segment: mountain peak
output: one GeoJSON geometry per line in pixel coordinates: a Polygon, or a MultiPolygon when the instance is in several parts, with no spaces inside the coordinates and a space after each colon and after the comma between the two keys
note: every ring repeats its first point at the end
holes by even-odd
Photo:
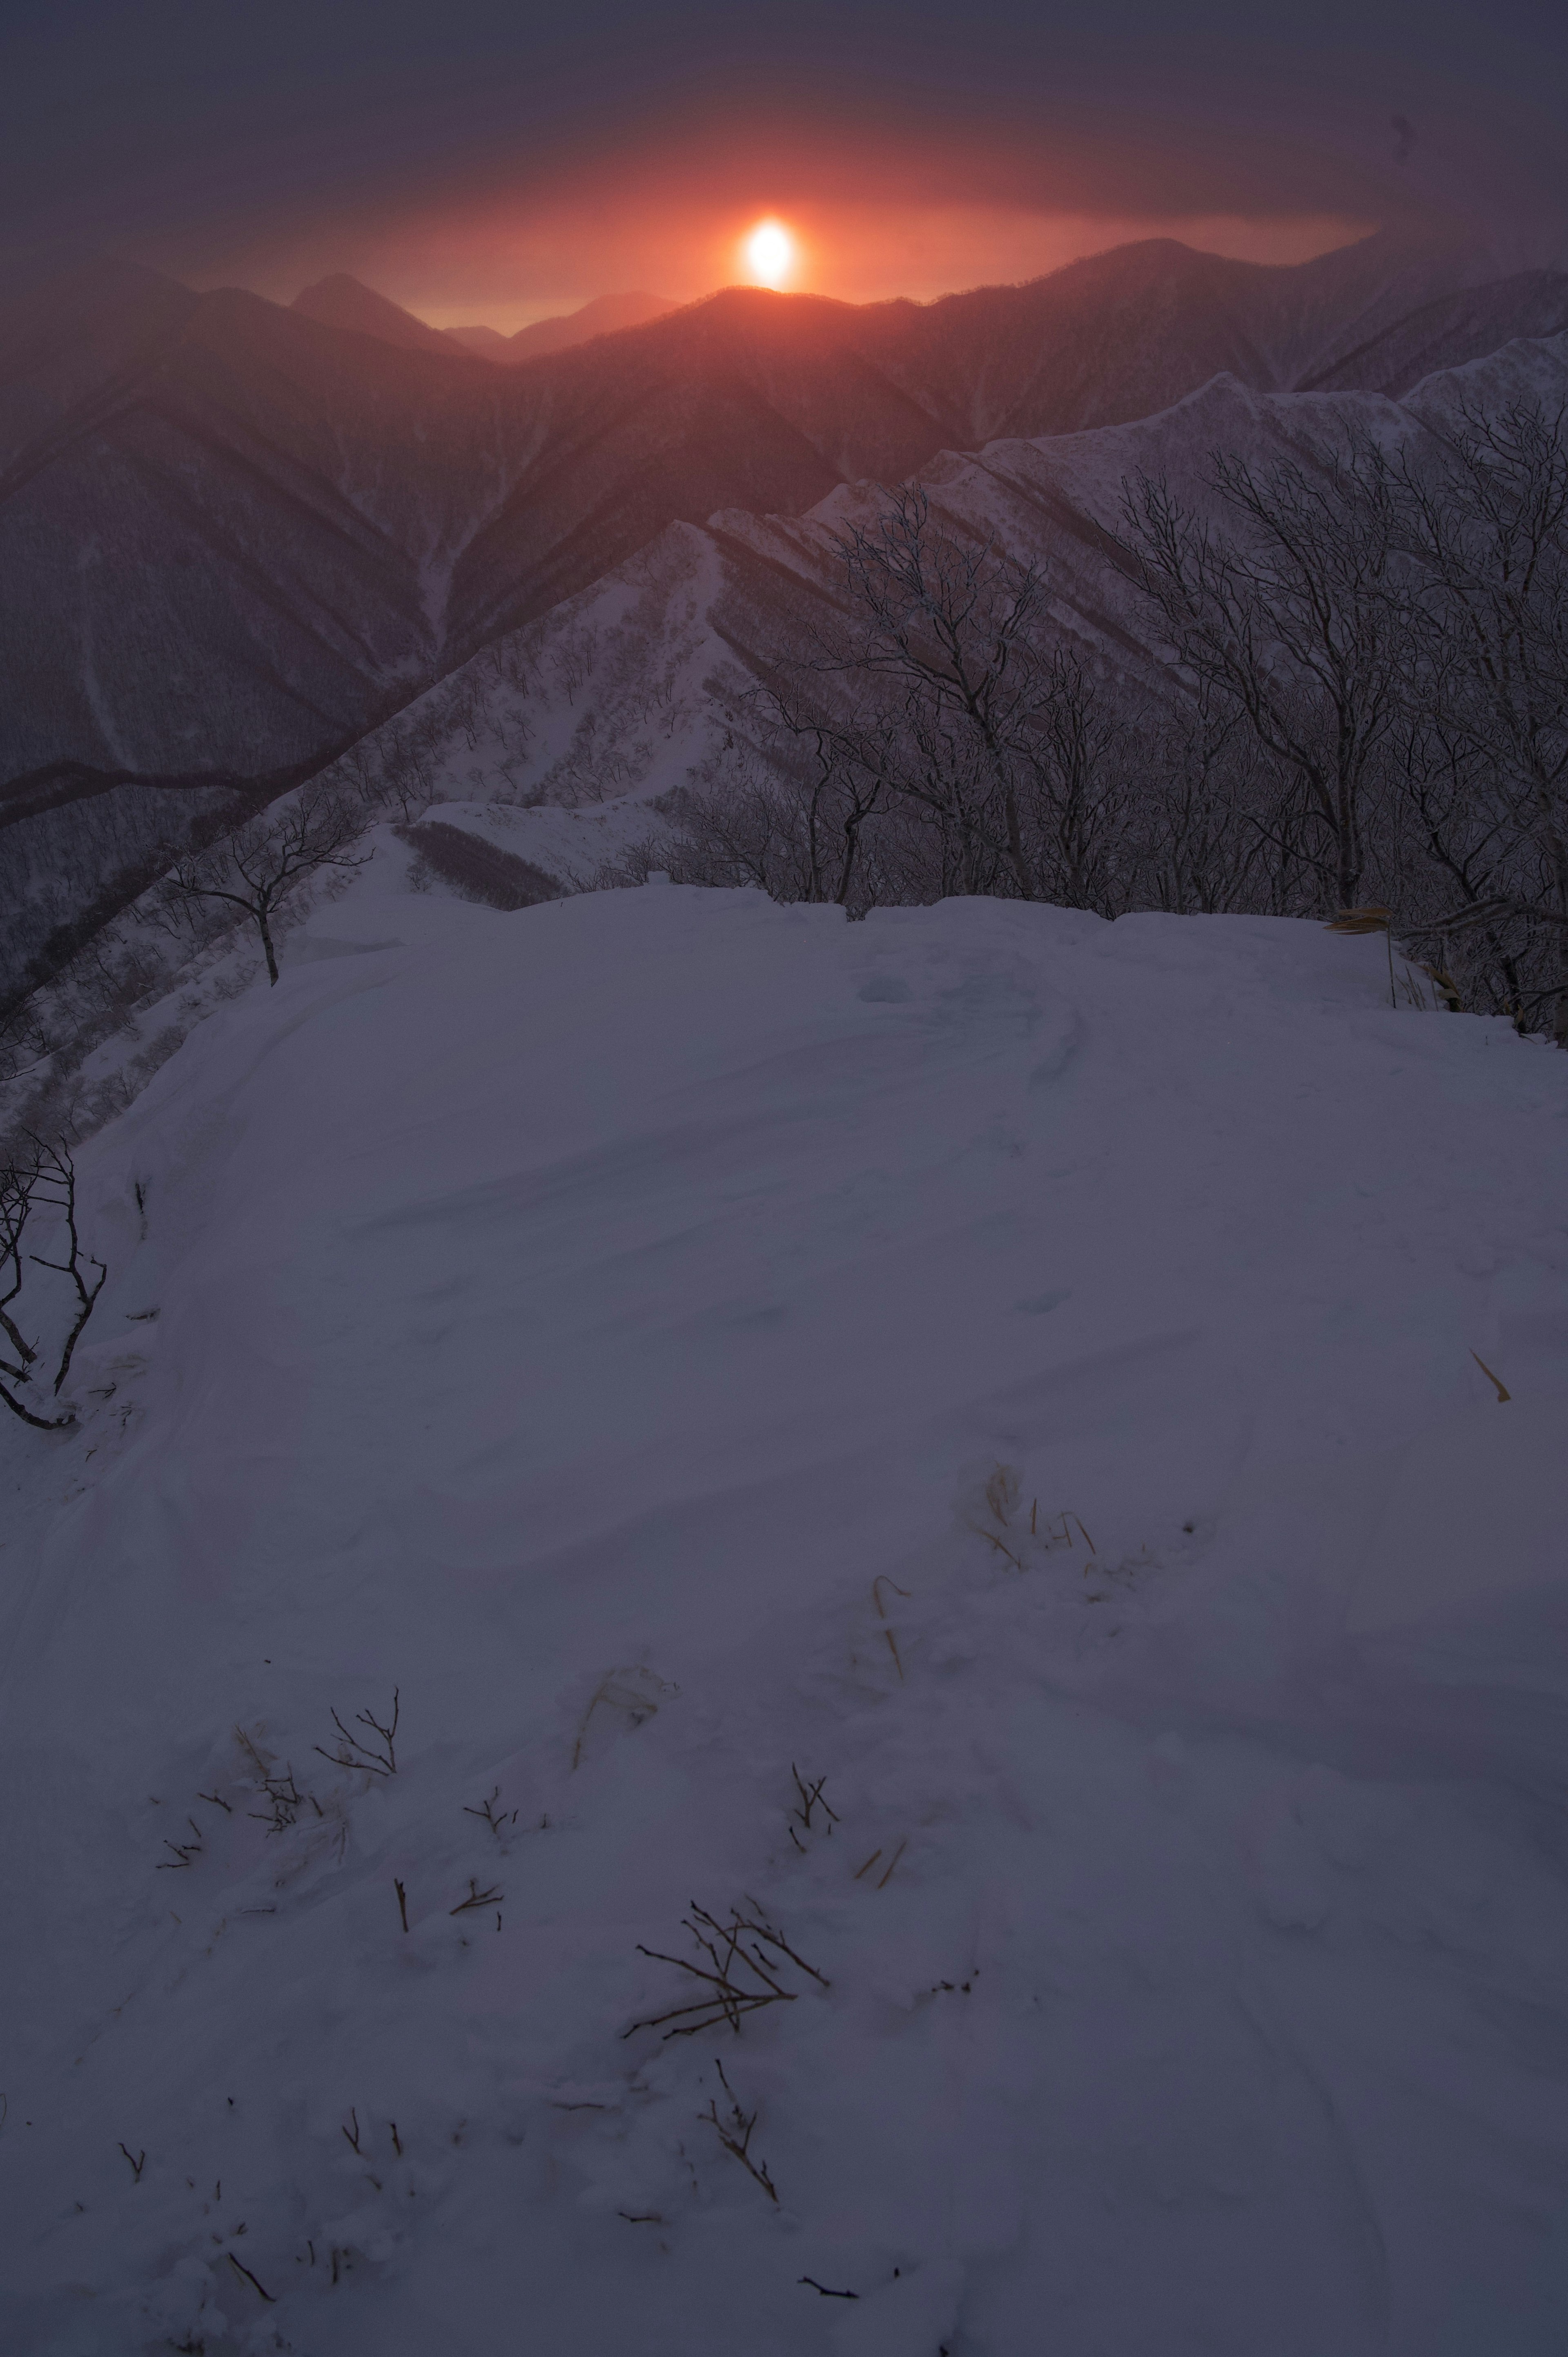
{"type": "Polygon", "coordinates": [[[454,344],[449,338],[347,273],[332,274],[301,291],[290,307],[322,325],[371,336],[396,345],[453,355],[454,344]]]}

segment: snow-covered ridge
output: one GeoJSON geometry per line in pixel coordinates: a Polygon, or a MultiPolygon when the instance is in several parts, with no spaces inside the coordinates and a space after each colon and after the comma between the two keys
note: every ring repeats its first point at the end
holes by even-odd
{"type": "Polygon", "coordinates": [[[112,1273],[78,1370],[83,1428],[56,1442],[7,1428],[0,1650],[5,1733],[4,2306],[13,2346],[49,2357],[292,2350],[303,2357],[487,2357],[515,2343],[653,2357],[1017,2357],[1049,2325],[1060,2350],[1549,2357],[1564,2309],[1568,1913],[1559,1857],[1568,1333],[1563,1060],[1497,1023],[1389,1008],[1382,944],[1269,920],[1092,917],[976,900],[868,917],[665,887],[567,899],[508,916],[402,892],[380,861],[295,938],[281,985],[223,1006],[81,1156],[84,1232],[112,1273]],[[665,2040],[695,1994],[692,1906],[742,1921],[779,1993],[730,2029],[665,2040]]]}
{"type": "MultiPolygon", "coordinates": [[[[434,741],[433,770],[446,799],[574,807],[625,802],[635,829],[635,806],[681,784],[724,779],[729,748],[752,733],[745,698],[756,681],[803,654],[834,587],[832,533],[872,519],[886,493],[875,482],[845,484],[798,518],[725,510],[703,527],[675,523],[622,567],[445,680],[385,733],[423,722],[434,741]]],[[[1486,410],[1524,397],[1556,406],[1568,392],[1568,335],[1516,341],[1483,360],[1426,378],[1402,401],[1359,392],[1262,393],[1224,374],[1165,411],[1133,424],[940,454],[918,474],[944,530],[997,544],[1047,569],[1058,628],[1098,662],[1157,688],[1147,644],[1149,625],[1104,539],[1118,525],[1124,483],[1140,471],[1165,477],[1194,505],[1208,500],[1208,469],[1217,449],[1259,464],[1352,427],[1399,447],[1437,432],[1460,402],[1486,410]]],[[[544,826],[534,856],[550,867],[555,826],[544,826]]]]}

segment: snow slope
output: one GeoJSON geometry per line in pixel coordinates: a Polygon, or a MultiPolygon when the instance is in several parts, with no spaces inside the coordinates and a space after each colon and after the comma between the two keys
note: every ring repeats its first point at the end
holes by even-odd
{"type": "Polygon", "coordinates": [[[657,886],[500,914],[395,891],[381,861],[295,941],[285,977],[213,1015],[82,1157],[85,1232],[113,1270],[81,1364],[77,1434],[4,1433],[4,2345],[38,2357],[285,2350],[328,2357],[489,2357],[502,2350],[714,2357],[1547,2357],[1568,2302],[1568,1907],[1563,1823],[1568,1064],[1499,1024],[1389,1007],[1381,946],[1281,921],[1090,916],[978,901],[870,917],[657,886]],[[633,2025],[697,2000],[692,1905],[763,1925],[777,2001],[688,2039],[633,2025]],[[395,1775],[333,1766],[334,1714],[374,1752],[396,1689],[395,1775]]]}

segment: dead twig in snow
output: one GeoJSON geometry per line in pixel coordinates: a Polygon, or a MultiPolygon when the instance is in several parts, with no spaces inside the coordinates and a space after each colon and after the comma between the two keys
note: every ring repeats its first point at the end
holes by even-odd
{"type": "Polygon", "coordinates": [[[404,1887],[402,1881],[394,1878],[394,1889],[399,1906],[403,1931],[406,1934],[409,1929],[406,1910],[406,1899],[404,1887]]]}
{"type": "Polygon", "coordinates": [[[779,2200],[765,2162],[751,2158],[749,2147],[758,2114],[746,2115],[736,2101],[720,2062],[714,2064],[728,2100],[726,2114],[721,2117],[714,2099],[711,2099],[708,2110],[699,2117],[714,2127],[724,2148],[736,2158],[777,2206],[779,2200]]]}
{"type": "Polygon", "coordinates": [[[263,1811],[246,1813],[255,1821],[263,1823],[269,1833],[281,1833],[292,1829],[301,1810],[307,1804],[313,1808],[318,1820],[325,1813],[312,1792],[301,1791],[288,1764],[281,1775],[274,1773],[271,1764],[263,1759],[255,1742],[238,1726],[234,1730],[236,1741],[253,1772],[261,1794],[268,1804],[263,1811]]]}
{"type": "Polygon", "coordinates": [[[855,2291],[824,2287],[809,2276],[803,2276],[797,2280],[800,2285],[809,2287],[818,2291],[820,2296],[852,2300],[857,2300],[861,2296],[855,2291]]]}
{"type": "Polygon", "coordinates": [[[275,2304],[275,2297],[267,2292],[252,2271],[242,2263],[231,2252],[225,2254],[231,2266],[252,2286],[263,2300],[268,2304],[275,2304]]]}
{"type": "Polygon", "coordinates": [[[503,1812],[498,1816],[495,1813],[495,1804],[500,1795],[500,1788],[498,1783],[478,1809],[465,1805],[463,1813],[474,1815],[486,1823],[498,1841],[501,1840],[506,1827],[516,1824],[519,1812],[515,1809],[510,1813],[503,1812]]]}
{"type": "Polygon", "coordinates": [[[827,1776],[822,1776],[809,1785],[802,1779],[797,1767],[791,1762],[791,1775],[799,1796],[800,1805],[789,1813],[789,1817],[800,1824],[805,1831],[811,1832],[813,1812],[820,1806],[828,1820],[827,1829],[830,1835],[833,1824],[840,1821],[838,1813],[822,1797],[827,1776]]]}
{"type": "Polygon", "coordinates": [[[146,2157],[145,2148],[137,2156],[133,2156],[125,2144],[122,2140],[117,2147],[132,2168],[134,2181],[139,2184],[146,2157]]]}
{"type": "Polygon", "coordinates": [[[172,1861],[159,1861],[155,1870],[178,1870],[190,1867],[193,1857],[204,1855],[204,1839],[200,1829],[188,1815],[188,1822],[196,1838],[191,1844],[180,1846],[166,1839],[164,1844],[175,1853],[172,1861]]]}
{"type": "Polygon", "coordinates": [[[1486,1363],[1480,1360],[1478,1354],[1472,1351],[1470,1354],[1483,1372],[1493,1383],[1496,1389],[1499,1404],[1510,1401],[1511,1395],[1500,1380],[1486,1363]]]}
{"type": "Polygon", "coordinates": [[[449,1910],[449,1915],[456,1916],[463,1912],[494,1906],[497,1901],[504,1899],[504,1893],[498,1885],[482,1891],[478,1888],[476,1878],[469,1878],[469,1897],[449,1910]]]}
{"type": "Polygon", "coordinates": [[[909,1592],[902,1588],[886,1575],[880,1575],[873,1581],[872,1590],[875,1609],[884,1624],[883,1634],[895,1663],[899,1681],[904,1683],[905,1674],[894,1631],[886,1624],[886,1614],[880,1592],[884,1585],[892,1587],[896,1593],[908,1598],[909,1592]]]}
{"type": "Polygon", "coordinates": [[[692,2003],[634,2022],[622,2036],[628,2037],[641,2028],[660,2027],[667,2040],[725,2024],[738,2035],[743,2016],[778,2003],[796,2001],[799,1994],[782,1986],[783,1958],[826,1987],[827,1980],[789,1948],[775,1926],[732,1910],[731,1921],[725,1925],[693,1902],[684,1924],[710,1963],[704,1965],[639,1945],[639,1953],[672,1964],[704,1985],[707,1993],[692,2003]]]}
{"type": "Polygon", "coordinates": [[[330,1712],[341,1739],[336,1752],[314,1746],[319,1755],[344,1770],[361,1770],[385,1779],[396,1773],[394,1739],[400,1717],[400,1688],[395,1688],[389,1724],[382,1724],[368,1710],[356,1713],[356,1723],[367,1726],[384,1746],[383,1751],[353,1736],[334,1707],[330,1712]]]}

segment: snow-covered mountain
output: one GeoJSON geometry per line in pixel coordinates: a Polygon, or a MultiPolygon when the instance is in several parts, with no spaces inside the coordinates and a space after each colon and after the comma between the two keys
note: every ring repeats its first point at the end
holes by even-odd
{"type": "Polygon", "coordinates": [[[1563,326],[1568,280],[1541,272],[1497,280],[1486,255],[1373,241],[1293,270],[1227,262],[1165,242],[1127,247],[1021,287],[983,289],[931,305],[848,306],[742,289],[504,372],[449,347],[403,346],[232,290],[198,296],[149,273],[103,264],[16,307],[0,325],[0,586],[8,615],[0,761],[0,832],[11,870],[8,972],[12,977],[123,901],[210,807],[281,791],[485,648],[606,580],[674,524],[703,528],[717,513],[799,518],[847,483],[901,480],[948,451],[1112,426],[1179,403],[1221,372],[1264,393],[1317,382],[1400,393],[1417,375],[1563,326]],[[131,790],[134,813],[95,807],[131,790]]]}
{"type": "Polygon", "coordinates": [[[1561,1844],[1568,1377],[1564,1060],[1501,1023],[1389,1006],[1384,945],[1272,920],[1092,916],[976,899],[869,916],[657,886],[499,914],[408,892],[393,838],[290,948],[282,982],[223,1006],[79,1156],[81,1236],[110,1275],[73,1372],[74,1432],[0,1429],[4,1781],[3,2338],[27,2356],[488,2357],[516,2345],[653,2357],[1011,2357],[1036,2350],[1246,2352],[1278,2357],[1556,2357],[1568,2291],[1568,1920],[1561,1844]]]}
{"type": "MultiPolygon", "coordinates": [[[[450,675],[364,747],[391,758],[401,729],[417,726],[435,790],[446,802],[471,804],[462,822],[535,859],[566,883],[589,880],[605,860],[657,823],[645,805],[674,787],[727,775],[736,743],[756,736],[746,694],[810,647],[840,591],[832,537],[847,524],[873,522],[881,495],[876,485],[845,485],[799,518],[723,511],[703,526],[675,523],[620,567],[450,675]]],[[[1457,403],[1490,409],[1527,397],[1553,411],[1568,399],[1568,335],[1516,340],[1483,360],[1426,378],[1402,401],[1376,393],[1260,393],[1225,374],[1166,411],[1125,425],[990,444],[972,454],[944,452],[917,473],[942,531],[960,540],[996,544],[1047,568],[1056,628],[1101,666],[1157,695],[1168,684],[1148,645],[1149,617],[1131,590],[1111,533],[1120,526],[1123,485],[1140,471],[1165,478],[1188,503],[1203,505],[1211,453],[1219,448],[1262,465],[1353,426],[1400,448],[1437,435],[1457,403]]]]}

